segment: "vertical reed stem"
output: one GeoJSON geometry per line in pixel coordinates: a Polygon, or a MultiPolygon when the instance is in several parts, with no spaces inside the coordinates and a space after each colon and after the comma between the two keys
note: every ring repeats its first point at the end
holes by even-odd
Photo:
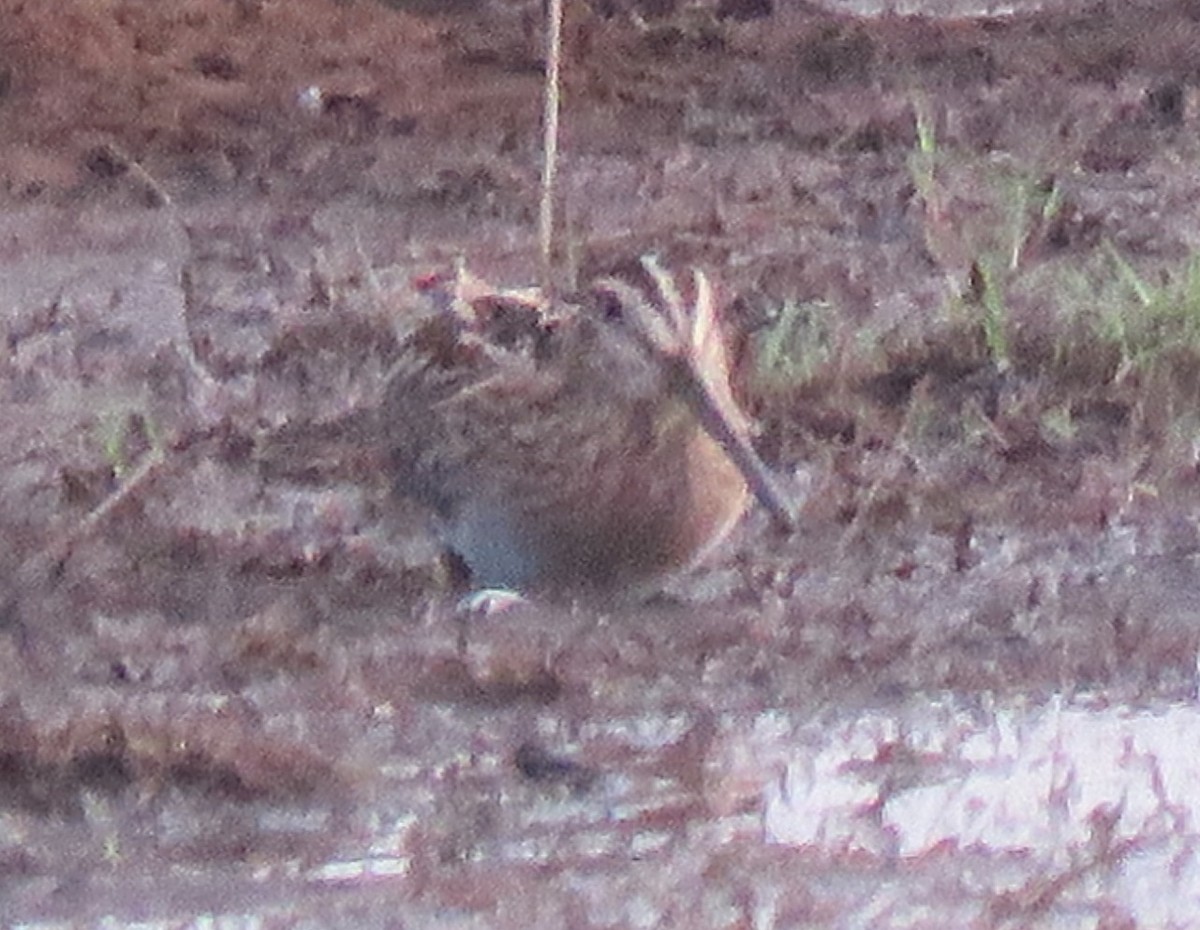
{"type": "Polygon", "coordinates": [[[548,0],[546,35],[547,41],[543,123],[543,158],[540,195],[539,220],[539,246],[542,268],[542,286],[544,294],[551,295],[553,288],[552,258],[554,235],[554,192],[557,166],[560,99],[560,79],[563,0],[548,0]]]}

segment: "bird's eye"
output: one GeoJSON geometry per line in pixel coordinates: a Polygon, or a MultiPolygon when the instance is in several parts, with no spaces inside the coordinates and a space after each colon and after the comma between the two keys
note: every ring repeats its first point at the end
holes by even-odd
{"type": "Polygon", "coordinates": [[[625,318],[625,312],[620,300],[615,294],[603,291],[597,294],[597,318],[610,323],[621,324],[625,318]]]}

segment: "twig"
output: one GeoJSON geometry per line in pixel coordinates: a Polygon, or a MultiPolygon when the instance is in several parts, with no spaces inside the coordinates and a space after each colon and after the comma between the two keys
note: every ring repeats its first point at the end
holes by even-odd
{"type": "Polygon", "coordinates": [[[552,294],[553,282],[552,267],[554,208],[554,190],[557,164],[559,115],[561,98],[560,75],[563,0],[549,0],[547,11],[547,52],[543,120],[543,159],[540,192],[539,225],[539,245],[542,267],[542,283],[544,294],[552,294]]]}

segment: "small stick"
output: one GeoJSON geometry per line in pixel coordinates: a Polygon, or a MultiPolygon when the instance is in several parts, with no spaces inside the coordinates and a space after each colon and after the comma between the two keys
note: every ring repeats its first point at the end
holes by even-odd
{"type": "Polygon", "coordinates": [[[561,43],[563,0],[549,0],[547,11],[547,49],[543,120],[543,159],[540,192],[539,225],[539,244],[542,267],[542,291],[548,295],[552,293],[553,281],[552,269],[554,193],[557,164],[559,115],[561,98],[560,85],[561,43]]]}

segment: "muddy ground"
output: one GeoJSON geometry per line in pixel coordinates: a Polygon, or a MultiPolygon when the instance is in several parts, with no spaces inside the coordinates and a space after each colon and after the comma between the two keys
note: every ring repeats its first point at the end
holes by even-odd
{"type": "MultiPolygon", "coordinates": [[[[852,842],[832,827],[793,842],[763,819],[791,754],[850,720],[911,720],[946,702],[987,718],[995,708],[1088,696],[1089,707],[1183,706],[1192,698],[1200,631],[1200,337],[1196,86],[1200,69],[1200,7],[1190,2],[1103,3],[972,19],[857,18],[801,2],[571,6],[567,16],[558,274],[575,283],[649,250],[716,276],[737,335],[739,396],[760,422],[760,450],[802,507],[802,533],[784,539],[756,512],[712,560],[647,603],[531,602],[487,617],[455,610],[464,589],[416,509],[391,499],[370,448],[281,457],[270,440],[285,423],[323,427],[373,403],[417,298],[410,282],[463,256],[476,273],[508,285],[534,279],[541,78],[539,3],[213,0],[4,1],[0,5],[0,288],[6,344],[1,363],[0,918],[29,925],[227,920],[259,926],[1144,926],[1122,869],[1162,837],[1119,841],[1100,810],[1083,841],[1048,863],[1024,850],[949,839],[912,852],[883,807],[938,766],[904,731],[864,738],[878,794],[859,803],[852,842]]],[[[1194,845],[1195,826],[1178,820],[1167,833],[1194,845]]],[[[1181,866],[1164,883],[1193,881],[1181,866]]]]}

